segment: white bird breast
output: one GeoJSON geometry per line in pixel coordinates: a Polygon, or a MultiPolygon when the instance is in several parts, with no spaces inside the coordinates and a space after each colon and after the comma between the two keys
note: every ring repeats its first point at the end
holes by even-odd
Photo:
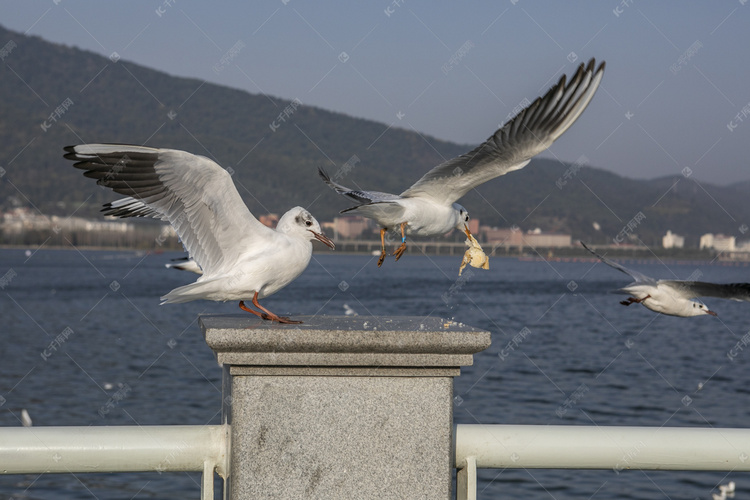
{"type": "Polygon", "coordinates": [[[452,206],[448,207],[444,205],[428,200],[416,198],[407,198],[399,202],[405,207],[403,220],[408,222],[407,229],[407,233],[423,236],[431,236],[445,234],[458,226],[459,218],[459,214],[452,206]]]}
{"type": "Polygon", "coordinates": [[[247,292],[252,291],[258,291],[260,299],[271,295],[283,288],[299,276],[308,266],[312,253],[312,241],[289,237],[277,233],[278,243],[272,247],[273,251],[266,250],[259,255],[255,255],[246,260],[239,262],[231,273],[231,277],[227,281],[227,288],[231,287],[238,296],[237,300],[249,299],[247,292]]]}
{"type": "Polygon", "coordinates": [[[685,317],[704,314],[695,311],[693,306],[694,302],[678,295],[675,291],[667,287],[662,286],[644,285],[637,285],[624,288],[623,291],[628,293],[639,299],[650,296],[641,302],[642,305],[653,311],[669,315],[681,316],[685,317]]]}

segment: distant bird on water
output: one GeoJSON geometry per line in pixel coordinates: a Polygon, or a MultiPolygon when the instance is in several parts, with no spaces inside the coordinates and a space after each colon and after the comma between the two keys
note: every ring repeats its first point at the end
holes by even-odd
{"type": "Polygon", "coordinates": [[[311,240],[316,239],[333,249],[335,244],[323,233],[317,220],[306,209],[294,207],[283,215],[274,230],[261,224],[250,212],[237,191],[228,172],[210,159],[183,151],[130,145],[104,144],[86,144],[65,147],[65,158],[76,161],[74,167],[85,170],[84,175],[96,179],[98,183],[128,197],[104,205],[104,214],[122,217],[155,217],[170,223],[190,255],[204,272],[194,283],[176,288],[162,297],[163,303],[178,303],[201,299],[217,301],[238,300],[240,308],[264,319],[285,323],[301,323],[278,315],[261,306],[257,299],[270,296],[290,283],[305,270],[311,258],[312,246],[311,240]],[[248,308],[243,301],[252,297],[252,304],[261,311],[248,308]]]}
{"type": "Polygon", "coordinates": [[[337,192],[358,204],[343,211],[373,219],[380,225],[381,251],[378,266],[382,265],[386,255],[384,236],[389,228],[400,228],[401,244],[393,253],[397,261],[406,249],[406,233],[422,236],[439,236],[456,228],[462,231],[468,231],[469,212],[456,201],[472,189],[489,180],[526,166],[532,157],[545,150],[573,124],[591,101],[600,83],[605,67],[604,61],[597,67],[592,58],[585,67],[582,63],[568,84],[565,75],[542,97],[538,98],[501,127],[485,142],[473,150],[436,166],[400,195],[347,188],[334,181],[323,169],[319,169],[320,177],[337,192]]]}
{"type": "Polygon", "coordinates": [[[616,291],[631,295],[628,299],[619,302],[626,306],[634,303],[638,303],[651,310],[661,314],[683,317],[687,317],[708,315],[717,316],[715,312],[708,309],[705,304],[690,300],[699,297],[714,297],[739,301],[750,301],[750,283],[718,284],[694,281],[670,280],[656,280],[641,273],[627,268],[600,255],[588,247],[584,243],[580,242],[583,247],[606,264],[632,277],[635,281],[629,285],[616,291]]]}

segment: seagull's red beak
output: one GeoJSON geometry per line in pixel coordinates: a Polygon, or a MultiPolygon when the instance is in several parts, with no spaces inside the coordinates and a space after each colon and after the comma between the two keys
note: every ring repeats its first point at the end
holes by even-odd
{"type": "Polygon", "coordinates": [[[710,310],[706,310],[706,313],[713,316],[718,316],[716,312],[710,310]]]}
{"type": "Polygon", "coordinates": [[[469,226],[465,224],[464,227],[464,231],[468,238],[472,236],[468,227],[469,226]]]}
{"type": "Polygon", "coordinates": [[[335,245],[333,241],[325,235],[311,230],[309,230],[314,236],[317,240],[323,243],[327,246],[333,250],[334,248],[335,250],[335,245]]]}

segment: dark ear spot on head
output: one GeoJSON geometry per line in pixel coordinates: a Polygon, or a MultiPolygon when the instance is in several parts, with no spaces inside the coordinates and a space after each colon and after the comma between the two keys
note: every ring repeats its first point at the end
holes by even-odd
{"type": "Polygon", "coordinates": [[[303,219],[301,215],[297,215],[295,218],[295,222],[299,224],[301,224],[303,219]]]}

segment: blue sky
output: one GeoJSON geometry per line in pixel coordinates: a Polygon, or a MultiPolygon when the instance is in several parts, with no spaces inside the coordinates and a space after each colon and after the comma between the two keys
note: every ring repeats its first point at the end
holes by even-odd
{"type": "Polygon", "coordinates": [[[487,138],[524,99],[532,100],[546,90],[562,73],[572,74],[577,64],[592,57],[608,62],[601,88],[580,120],[543,156],[605,168],[631,178],[651,178],[688,172],[695,178],[719,184],[750,180],[747,158],[750,142],[750,7],[748,0],[694,4],[682,2],[534,2],[526,0],[461,3],[378,1],[364,3],[320,1],[210,2],[159,0],[147,2],[55,1],[1,1],[4,27],[107,55],[116,52],[124,59],[166,72],[288,99],[466,144],[476,144],[487,138]]]}

